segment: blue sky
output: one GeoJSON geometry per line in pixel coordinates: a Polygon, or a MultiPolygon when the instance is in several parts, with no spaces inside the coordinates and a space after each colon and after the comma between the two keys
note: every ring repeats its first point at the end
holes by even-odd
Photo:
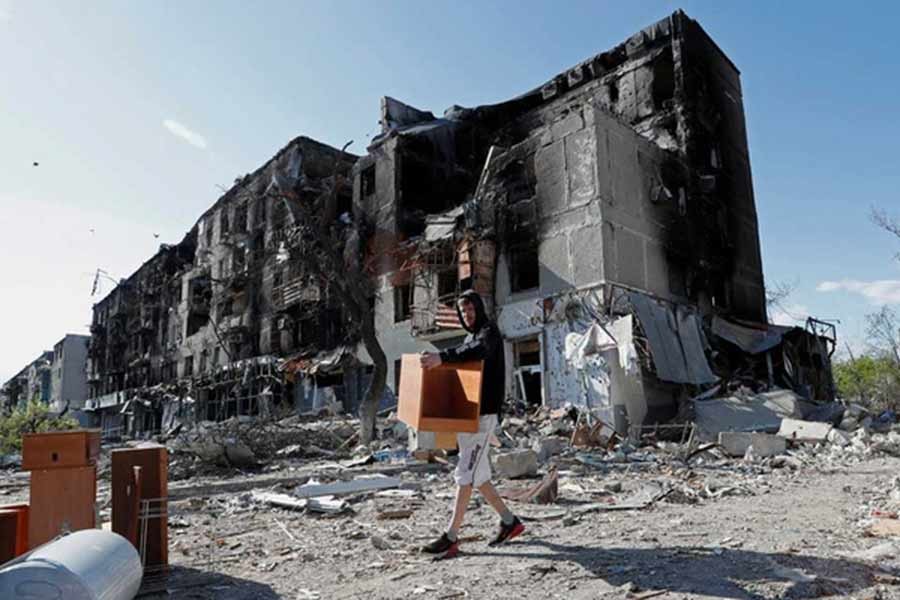
{"type": "Polygon", "coordinates": [[[234,178],[256,168],[290,139],[301,133],[336,146],[354,139],[351,150],[361,154],[377,127],[380,96],[389,95],[439,113],[452,104],[475,105],[503,100],[519,94],[680,8],[697,19],[741,70],[766,279],[795,285],[788,312],[841,319],[839,334],[858,345],[863,331],[862,316],[884,302],[900,303],[900,243],[869,223],[869,207],[879,206],[900,216],[900,162],[897,144],[900,139],[900,41],[893,27],[900,21],[900,3],[866,2],[852,8],[833,2],[471,2],[105,2],[0,0],[0,280],[0,382],[68,332],[84,332],[91,318],[91,274],[99,267],[119,278],[129,275],[164,242],[176,242],[234,178]]]}

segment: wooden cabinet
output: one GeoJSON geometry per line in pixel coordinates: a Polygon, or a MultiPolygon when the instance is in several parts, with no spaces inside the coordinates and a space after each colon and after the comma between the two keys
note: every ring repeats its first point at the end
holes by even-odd
{"type": "Polygon", "coordinates": [[[146,548],[143,558],[145,567],[164,567],[168,564],[167,497],[167,449],[161,446],[114,450],[111,454],[112,509],[112,530],[128,539],[135,539],[134,523],[137,523],[136,538],[138,551],[146,526],[146,548]],[[150,518],[144,519],[134,514],[136,506],[140,511],[141,502],[136,502],[135,493],[139,500],[149,501],[150,518]],[[135,466],[140,468],[138,480],[140,489],[135,489],[135,466]]]}
{"type": "Polygon", "coordinates": [[[62,533],[94,528],[96,526],[95,517],[96,485],[96,466],[61,468],[32,471],[30,489],[30,516],[28,524],[28,544],[31,549],[51,540],[62,533]]]}
{"type": "Polygon", "coordinates": [[[478,432],[483,362],[447,363],[433,369],[423,369],[420,365],[420,354],[404,354],[402,358],[398,410],[398,418],[411,427],[420,431],[449,432],[478,432]]]}
{"type": "Polygon", "coordinates": [[[0,565],[28,551],[28,524],[29,506],[25,504],[0,506],[0,565]]]}
{"type": "Polygon", "coordinates": [[[31,470],[89,466],[95,464],[100,451],[101,430],[97,429],[84,429],[78,430],[29,434],[23,435],[22,444],[22,470],[31,470]]]}

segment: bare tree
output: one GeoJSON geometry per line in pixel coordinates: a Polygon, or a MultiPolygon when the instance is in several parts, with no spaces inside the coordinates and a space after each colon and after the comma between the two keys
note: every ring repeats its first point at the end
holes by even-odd
{"type": "MultiPolygon", "coordinates": [[[[870,217],[874,224],[896,237],[900,240],[900,220],[890,215],[886,211],[876,208],[872,208],[870,217]]],[[[900,253],[894,256],[900,262],[900,253]]]]}
{"type": "Polygon", "coordinates": [[[793,315],[786,309],[784,304],[788,298],[792,295],[796,288],[796,284],[783,282],[776,282],[766,287],[766,305],[767,309],[770,313],[771,320],[771,310],[777,309],[791,317],[800,320],[805,318],[805,316],[797,316],[793,315]]]}
{"type": "MultiPolygon", "coordinates": [[[[337,213],[339,190],[347,184],[340,159],[336,157],[334,174],[327,188],[312,196],[303,192],[303,180],[292,181],[269,193],[284,202],[293,217],[294,224],[288,233],[286,247],[288,259],[316,281],[322,291],[326,290],[337,297],[346,322],[349,338],[361,340],[373,363],[373,373],[360,408],[359,442],[365,445],[373,440],[378,403],[384,393],[388,362],[377,336],[374,321],[374,311],[369,299],[374,298],[373,279],[366,271],[362,258],[364,237],[359,223],[341,221],[337,213]]],[[[342,156],[352,141],[348,142],[341,150],[342,156]]]]}
{"type": "Polygon", "coordinates": [[[869,343],[875,351],[892,359],[895,365],[900,366],[900,322],[896,313],[889,307],[883,306],[879,311],[866,316],[869,343]]]}

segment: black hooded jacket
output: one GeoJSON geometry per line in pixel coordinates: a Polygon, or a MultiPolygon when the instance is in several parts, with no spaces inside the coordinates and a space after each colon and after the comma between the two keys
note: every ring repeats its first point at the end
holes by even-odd
{"type": "Polygon", "coordinates": [[[505,397],[505,359],[502,338],[496,324],[490,321],[487,317],[482,299],[475,291],[469,290],[459,296],[473,303],[476,313],[476,321],[473,328],[466,327],[458,302],[457,311],[461,324],[469,333],[461,345],[440,352],[441,361],[449,363],[479,360],[484,360],[480,411],[482,415],[494,414],[501,415],[503,402],[505,397]]]}

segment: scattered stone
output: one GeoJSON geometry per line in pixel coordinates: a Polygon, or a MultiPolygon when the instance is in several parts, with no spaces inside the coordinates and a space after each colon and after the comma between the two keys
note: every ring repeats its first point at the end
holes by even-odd
{"type": "Polygon", "coordinates": [[[517,450],[497,455],[494,459],[494,466],[497,476],[505,478],[513,479],[525,476],[532,476],[536,474],[538,469],[537,458],[537,453],[532,450],[517,450]]]}

